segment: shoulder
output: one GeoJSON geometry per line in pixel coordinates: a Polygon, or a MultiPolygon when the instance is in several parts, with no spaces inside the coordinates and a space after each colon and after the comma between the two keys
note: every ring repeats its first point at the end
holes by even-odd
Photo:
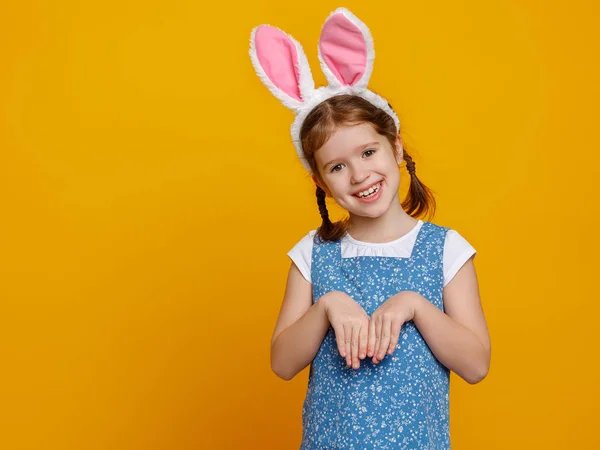
{"type": "Polygon", "coordinates": [[[445,239],[445,250],[458,248],[471,247],[471,244],[455,229],[451,228],[447,226],[436,224],[429,222],[430,229],[434,232],[440,233],[445,239]]]}
{"type": "Polygon", "coordinates": [[[315,229],[311,230],[303,236],[301,238],[294,246],[293,248],[308,248],[308,247],[312,248],[314,240],[317,231],[318,230],[315,229]]]}
{"type": "Polygon", "coordinates": [[[470,246],[470,244],[465,237],[462,236],[458,231],[453,229],[449,229],[446,236],[446,244],[449,246],[459,247],[470,246]]]}
{"type": "Polygon", "coordinates": [[[447,227],[439,227],[445,229],[445,234],[443,258],[444,286],[450,282],[461,267],[472,257],[476,254],[476,250],[466,238],[457,230],[447,227]]]}
{"type": "Polygon", "coordinates": [[[444,236],[448,233],[447,232],[451,230],[449,227],[431,222],[426,221],[428,222],[424,222],[422,226],[424,226],[428,227],[429,233],[435,233],[444,236]]]}
{"type": "Polygon", "coordinates": [[[474,252],[474,249],[470,242],[458,231],[455,229],[447,228],[444,247],[446,252],[459,253],[466,251],[473,250],[474,252]]]}
{"type": "Polygon", "coordinates": [[[313,244],[314,237],[316,234],[316,229],[314,229],[305,234],[287,253],[291,260],[295,263],[299,270],[307,281],[311,282],[311,268],[313,244]]]}

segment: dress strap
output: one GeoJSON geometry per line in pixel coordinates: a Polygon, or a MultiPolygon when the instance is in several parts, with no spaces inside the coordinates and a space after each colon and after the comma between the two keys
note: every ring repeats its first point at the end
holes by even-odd
{"type": "Polygon", "coordinates": [[[413,261],[419,258],[424,256],[426,252],[426,244],[428,236],[430,235],[432,230],[433,224],[429,222],[424,222],[419,231],[414,245],[410,256],[410,260],[413,261]]]}
{"type": "Polygon", "coordinates": [[[439,261],[440,265],[443,264],[443,257],[445,238],[449,228],[428,222],[424,222],[420,230],[409,260],[413,263],[420,260],[427,259],[430,261],[439,261]]]}
{"type": "Polygon", "coordinates": [[[311,268],[311,275],[313,283],[313,292],[317,291],[318,297],[324,293],[319,291],[320,287],[324,288],[328,285],[329,290],[333,289],[341,290],[343,284],[342,263],[341,240],[333,241],[322,241],[316,233],[313,239],[312,263],[311,268]]]}

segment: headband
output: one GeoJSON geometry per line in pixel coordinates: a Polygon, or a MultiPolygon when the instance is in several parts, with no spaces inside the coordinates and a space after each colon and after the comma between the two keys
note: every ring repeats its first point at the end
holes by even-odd
{"type": "Polygon", "coordinates": [[[260,79],[276,98],[295,113],[295,118],[291,126],[291,133],[298,157],[307,171],[312,170],[304,155],[300,139],[300,130],[305,119],[312,109],[325,100],[338,95],[349,94],[361,97],[383,110],[392,117],[399,133],[400,126],[399,119],[386,100],[368,89],[367,85],[371,76],[375,56],[372,36],[366,25],[346,8],[337,8],[326,20],[322,28],[318,46],[318,56],[321,68],[329,85],[315,88],[310,67],[302,46],[292,37],[278,28],[268,25],[260,25],[252,29],[250,41],[250,59],[260,79]]]}

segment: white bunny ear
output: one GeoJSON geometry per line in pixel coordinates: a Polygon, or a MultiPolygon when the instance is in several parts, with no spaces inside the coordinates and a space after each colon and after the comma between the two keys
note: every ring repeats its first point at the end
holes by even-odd
{"type": "Polygon", "coordinates": [[[322,28],[318,46],[318,54],[321,66],[330,86],[340,87],[345,86],[351,86],[359,88],[366,88],[372,73],[375,54],[372,36],[366,25],[346,8],[338,8],[330,14],[322,28]]]}
{"type": "Polygon", "coordinates": [[[273,94],[287,107],[293,110],[297,110],[301,108],[306,100],[311,96],[315,88],[310,68],[303,48],[295,39],[278,28],[268,25],[261,25],[252,29],[250,43],[250,56],[254,67],[261,80],[273,94]]]}

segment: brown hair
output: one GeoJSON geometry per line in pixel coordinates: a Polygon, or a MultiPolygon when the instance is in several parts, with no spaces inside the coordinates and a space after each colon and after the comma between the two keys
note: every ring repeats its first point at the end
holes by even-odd
{"type": "MultiPolygon", "coordinates": [[[[370,123],[379,134],[387,138],[394,152],[397,138],[399,133],[391,116],[381,109],[359,96],[347,94],[332,97],[322,102],[309,113],[303,123],[300,133],[301,144],[306,158],[316,179],[323,185],[325,185],[318,169],[314,153],[323,146],[340,125],[357,125],[363,123],[370,123]]],[[[402,208],[411,216],[417,218],[427,213],[430,218],[435,214],[435,199],[431,190],[420,181],[416,174],[414,162],[404,147],[403,155],[410,178],[410,186],[406,197],[401,204],[402,208]]],[[[325,199],[327,193],[317,184],[316,192],[317,202],[322,220],[322,224],[316,233],[320,239],[327,241],[336,241],[345,235],[349,224],[349,217],[334,223],[330,221],[325,199]]]]}

